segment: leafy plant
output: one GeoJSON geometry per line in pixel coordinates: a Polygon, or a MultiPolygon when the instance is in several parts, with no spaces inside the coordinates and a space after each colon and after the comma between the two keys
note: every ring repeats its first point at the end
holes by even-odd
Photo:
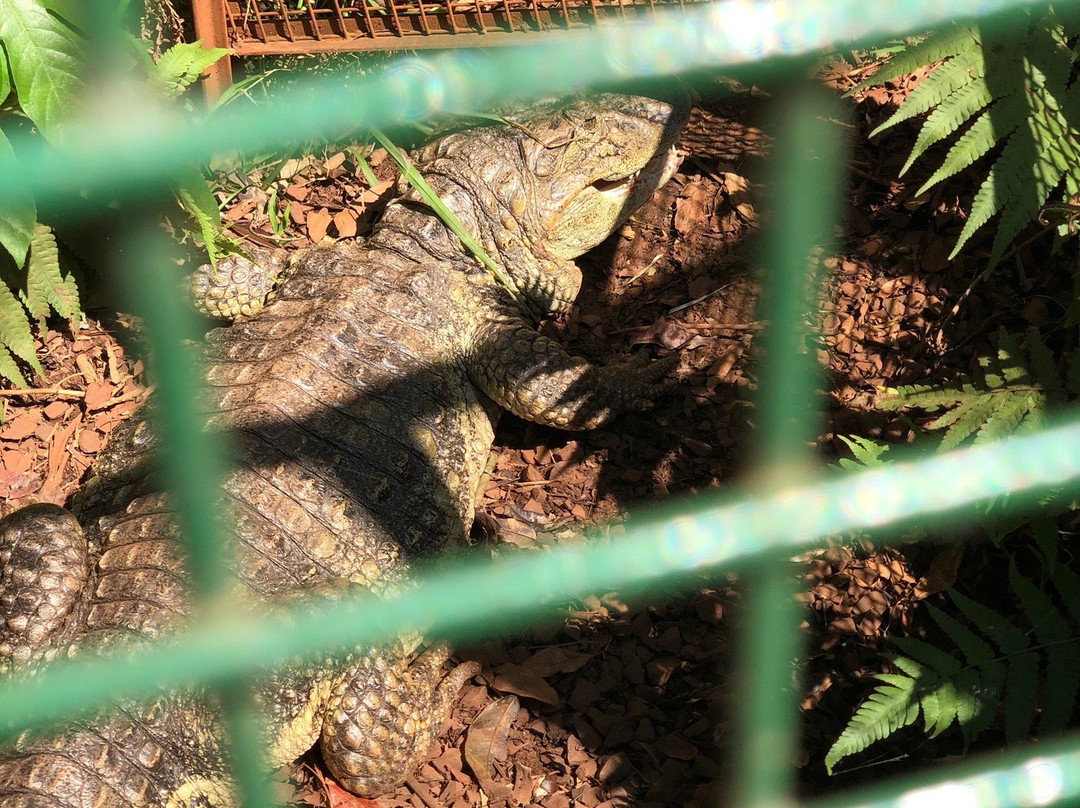
{"type": "Polygon", "coordinates": [[[876,675],[879,682],[826,755],[825,764],[830,773],[839,761],[915,723],[921,714],[925,733],[933,739],[957,723],[967,745],[993,724],[1000,711],[1007,742],[1024,741],[1036,720],[1039,734],[1063,730],[1075,709],[1080,688],[1080,578],[1064,566],[1055,567],[1049,586],[1042,589],[1010,567],[1010,586],[1022,609],[1026,625],[1022,629],[995,610],[951,590],[949,596],[958,613],[957,618],[929,604],[927,608],[933,620],[947,638],[947,647],[913,638],[893,638],[897,652],[887,654],[895,672],[876,675]],[[1056,600],[1043,590],[1056,589],[1056,600]]]}
{"type": "Polygon", "coordinates": [[[1004,330],[995,336],[996,352],[978,359],[976,373],[945,384],[906,386],[887,390],[877,405],[884,410],[919,408],[929,411],[946,410],[943,414],[923,426],[931,430],[945,430],[939,450],[947,450],[960,445],[973,436],[973,443],[995,440],[1039,427],[1047,411],[1080,392],[1080,362],[1077,352],[1069,353],[1066,373],[1059,372],[1055,358],[1036,329],[1030,328],[1022,344],[1004,330]]]}
{"type": "MultiPolygon", "coordinates": [[[[72,109],[89,97],[82,75],[89,62],[87,42],[79,29],[86,27],[88,10],[73,0],[0,0],[0,110],[10,115],[19,113],[28,118],[50,145],[61,145],[72,109]]],[[[23,360],[35,373],[42,373],[33,349],[30,319],[43,321],[50,309],[70,321],[82,318],[78,295],[73,279],[61,270],[55,239],[47,226],[39,222],[35,201],[29,192],[0,199],[0,247],[11,257],[17,271],[10,275],[11,284],[0,284],[0,376],[23,388],[27,385],[15,359],[23,360]]],[[[195,81],[201,71],[228,52],[220,49],[202,49],[199,43],[177,45],[167,51],[156,65],[149,59],[138,40],[129,37],[133,65],[142,61],[148,81],[166,98],[176,97],[195,81]]],[[[195,217],[211,251],[221,227],[216,204],[196,171],[181,180],[181,197],[195,217]]],[[[0,129],[0,171],[16,171],[16,155],[5,133],[0,129]]]]}
{"type": "Polygon", "coordinates": [[[1020,12],[1007,40],[995,41],[979,26],[954,24],[940,29],[892,59],[874,75],[852,89],[851,93],[932,64],[941,62],[907,97],[896,113],[873,131],[871,136],[912,117],[928,112],[902,174],[933,145],[957,134],[942,164],[917,191],[917,196],[943,180],[959,173],[995,148],[1000,149],[976,195],[968,218],[949,257],[953,259],[977,230],[997,213],[1001,214],[991,251],[990,266],[998,262],[1013,239],[1061,185],[1067,198],[1080,193],[1080,145],[1077,126],[1080,88],[1072,75],[1077,52],[1071,44],[1075,31],[1067,31],[1050,10],[1020,12]]]}

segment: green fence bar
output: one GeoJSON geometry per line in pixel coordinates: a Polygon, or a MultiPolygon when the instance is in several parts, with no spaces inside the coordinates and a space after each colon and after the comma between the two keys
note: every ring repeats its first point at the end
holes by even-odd
{"type": "Polygon", "coordinates": [[[588,593],[607,587],[632,592],[674,590],[698,585],[703,573],[727,567],[766,563],[818,545],[826,537],[849,530],[913,523],[931,515],[942,526],[976,517],[979,505],[1003,496],[1002,514],[1033,508],[1048,489],[1080,494],[1080,423],[1080,419],[1035,434],[919,460],[803,484],[769,494],[715,495],[660,508],[635,520],[618,540],[481,564],[454,564],[422,577],[416,591],[393,600],[334,601],[321,612],[314,608],[283,616],[251,614],[210,615],[175,640],[131,657],[74,662],[47,670],[30,679],[0,685],[0,731],[9,732],[55,720],[116,695],[138,698],[195,681],[224,682],[271,667],[295,655],[310,655],[329,648],[376,643],[385,636],[419,630],[450,638],[481,637],[519,625],[528,617],[551,616],[542,605],[561,595],[588,593]],[[872,511],[861,506],[864,502],[878,503],[872,511]]]}
{"type": "MultiPolygon", "coordinates": [[[[813,250],[831,242],[839,205],[838,184],[841,149],[832,120],[839,118],[838,102],[820,87],[795,80],[774,103],[775,158],[768,184],[766,227],[772,237],[766,241],[763,258],[764,284],[760,311],[768,326],[762,337],[762,367],[756,401],[757,424],[754,480],[768,491],[815,476],[817,462],[809,450],[820,426],[817,405],[820,370],[815,351],[808,347],[808,325],[817,306],[819,281],[813,250]]],[[[741,628],[740,710],[736,791],[741,805],[771,805],[791,799],[798,732],[792,661],[798,656],[801,640],[795,596],[796,582],[787,563],[757,565],[745,581],[747,624],[741,628]]]]}
{"type": "MultiPolygon", "coordinates": [[[[824,0],[820,2],[734,0],[679,10],[647,26],[622,25],[570,32],[549,44],[477,53],[453,52],[429,58],[407,57],[370,76],[350,78],[347,84],[319,80],[283,95],[279,101],[246,110],[226,108],[197,126],[187,117],[148,98],[130,115],[134,98],[100,96],[101,110],[113,103],[123,114],[97,114],[83,123],[63,152],[25,145],[26,162],[16,172],[0,171],[0,197],[16,187],[30,186],[41,203],[76,206],[79,200],[71,193],[85,187],[133,193],[169,174],[220,152],[273,149],[319,137],[334,137],[368,126],[384,127],[438,113],[475,107],[535,94],[576,91],[600,82],[670,75],[704,67],[733,67],[776,57],[806,56],[838,43],[876,42],[905,33],[917,33],[949,19],[990,15],[1033,4],[1019,0],[916,0],[873,3],[873,14],[864,0],[824,0]]],[[[782,64],[763,62],[755,67],[755,76],[784,69],[782,64]]]]}

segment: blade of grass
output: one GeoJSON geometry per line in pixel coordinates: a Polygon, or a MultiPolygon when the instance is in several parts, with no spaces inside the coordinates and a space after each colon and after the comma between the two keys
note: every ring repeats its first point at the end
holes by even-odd
{"type": "Polygon", "coordinates": [[[409,161],[402,151],[379,129],[371,128],[372,134],[386,150],[406,179],[410,183],[450,230],[460,239],[462,243],[493,275],[523,311],[535,316],[531,309],[523,299],[510,277],[490,258],[480,245],[462,226],[455,215],[443,202],[409,161]]]}

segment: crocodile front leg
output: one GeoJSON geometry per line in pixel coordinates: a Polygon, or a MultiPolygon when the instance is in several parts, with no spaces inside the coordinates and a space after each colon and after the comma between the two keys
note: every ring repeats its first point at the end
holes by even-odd
{"type": "Polygon", "coordinates": [[[673,356],[651,363],[642,355],[630,361],[606,366],[596,366],[584,359],[570,355],[553,340],[538,333],[517,317],[507,315],[489,319],[479,330],[467,359],[468,371],[473,382],[498,404],[518,416],[537,423],[570,430],[588,430],[602,425],[622,411],[647,409],[671,384],[665,380],[679,359],[673,356]]]}

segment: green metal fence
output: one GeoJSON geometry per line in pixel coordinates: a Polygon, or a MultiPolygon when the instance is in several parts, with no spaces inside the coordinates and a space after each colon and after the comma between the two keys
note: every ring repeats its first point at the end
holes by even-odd
{"type": "MultiPolygon", "coordinates": [[[[177,300],[159,293],[167,282],[147,228],[129,234],[127,282],[145,315],[158,362],[165,448],[202,597],[200,619],[175,640],[131,657],[77,661],[0,687],[0,733],[7,735],[68,716],[110,698],[148,696],[165,687],[203,681],[226,696],[234,761],[247,805],[268,804],[253,724],[240,695],[246,678],[298,654],[375,641],[416,629],[450,638],[477,637],[524,624],[540,601],[615,586],[623,591],[660,592],[691,586],[703,572],[737,565],[748,577],[749,610],[744,705],[737,783],[741,804],[793,804],[791,754],[797,733],[797,711],[790,685],[790,660],[797,655],[797,620],[780,560],[842,531],[871,528],[892,536],[921,519],[962,522],[989,500],[1004,498],[1007,510],[1032,510],[1047,491],[1080,493],[1080,416],[1004,443],[900,462],[854,475],[830,476],[815,466],[806,448],[816,429],[804,412],[816,382],[813,358],[799,352],[805,319],[808,250],[829,239],[839,184],[839,148],[824,121],[831,113],[831,99],[806,87],[786,100],[787,117],[777,136],[765,316],[769,321],[758,404],[761,439],[753,487],[658,507],[633,519],[618,543],[595,543],[478,566],[461,564],[423,577],[417,590],[391,601],[351,603],[279,616],[238,615],[220,607],[222,549],[210,511],[220,459],[193,419],[191,400],[198,376],[180,344],[191,328],[177,300]]],[[[513,93],[563,92],[601,81],[668,75],[704,66],[737,68],[751,75],[793,76],[814,53],[838,43],[856,44],[924,30],[950,19],[979,16],[985,26],[1023,2],[957,0],[782,2],[735,0],[673,15],[646,27],[604,27],[548,44],[484,54],[452,53],[425,60],[404,59],[346,88],[327,79],[244,114],[220,114],[199,125],[109,91],[103,80],[93,119],[82,122],[64,151],[22,147],[20,163],[0,165],[0,196],[30,188],[38,200],[78,216],[82,187],[126,195],[159,192],[175,169],[235,147],[270,149],[294,141],[486,103],[513,93]],[[114,117],[101,113],[114,103],[126,111],[114,117]]],[[[831,798],[829,805],[1043,806],[1080,799],[1080,738],[1051,743],[895,785],[831,798]]],[[[1057,5],[1060,14],[1075,8],[1076,2],[1057,5]]],[[[96,32],[107,48],[109,31],[96,32]]]]}

